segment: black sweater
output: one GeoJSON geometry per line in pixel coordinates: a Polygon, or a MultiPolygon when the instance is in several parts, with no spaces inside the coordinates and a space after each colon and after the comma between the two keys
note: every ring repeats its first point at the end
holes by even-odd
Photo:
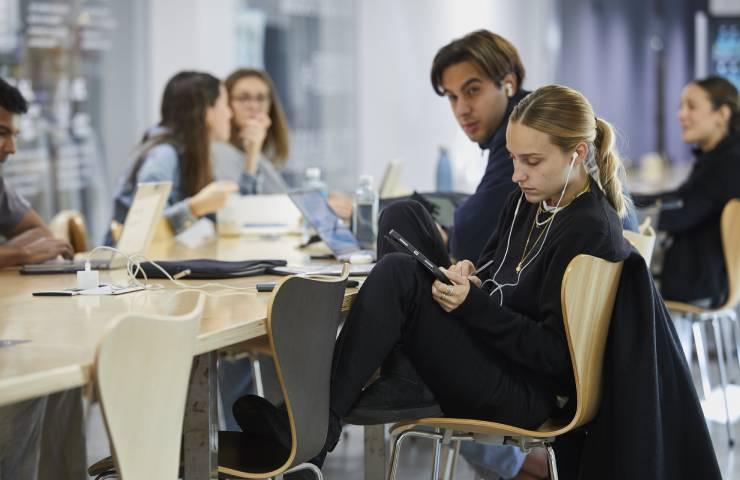
{"type": "MultiPolygon", "coordinates": [[[[575,451],[558,452],[558,464],[575,462],[573,478],[584,480],[597,479],[720,480],[719,469],[694,386],[671,320],[654,286],[643,259],[624,239],[619,217],[592,180],[590,189],[557,214],[540,253],[522,273],[518,286],[504,288],[503,306],[499,306],[499,294],[487,295],[492,290],[490,282],[481,289],[472,287],[464,303],[453,312],[491,346],[520,368],[530,381],[539,382],[555,394],[569,396],[571,401],[561,415],[572,414],[575,400],[572,368],[563,323],[560,296],[562,279],[567,266],[577,254],[589,254],[609,261],[625,261],[605,350],[601,407],[595,419],[581,430],[586,431],[585,442],[575,451]]],[[[512,230],[508,254],[495,280],[502,284],[516,281],[515,269],[520,260],[537,208],[523,199],[512,230]]],[[[480,278],[490,278],[502,262],[519,192],[511,195],[495,233],[484,249],[480,263],[493,259],[493,264],[480,278]]],[[[530,238],[531,258],[543,241],[532,243],[539,235],[536,225],[530,238]]]]}
{"type": "Polygon", "coordinates": [[[505,114],[498,128],[487,142],[480,145],[481,149],[489,151],[486,170],[476,190],[454,213],[454,225],[450,233],[450,254],[458,260],[467,259],[474,261],[478,258],[487,241],[493,233],[508,197],[516,189],[516,184],[512,181],[513,165],[506,148],[506,131],[510,115],[516,105],[530,92],[525,90],[521,90],[509,99],[505,114]]]}
{"type": "Polygon", "coordinates": [[[687,302],[710,297],[715,306],[723,302],[727,294],[727,280],[721,243],[720,220],[723,208],[730,199],[740,197],[740,133],[729,134],[711,152],[696,151],[696,162],[687,180],[675,191],[652,196],[643,196],[637,199],[640,204],[650,203],[658,199],[673,204],[680,203],[680,208],[661,210],[658,228],[672,235],[672,243],[666,250],[661,277],[663,298],[687,302]]]}
{"type": "MultiPolygon", "coordinates": [[[[503,306],[499,306],[499,294],[489,295],[493,284],[488,281],[482,289],[472,288],[465,302],[454,312],[490,344],[491,348],[503,354],[534,380],[549,389],[556,395],[570,396],[574,389],[570,355],[564,330],[560,297],[562,279],[567,265],[578,254],[587,254],[613,261],[620,261],[628,255],[630,248],[623,238],[620,219],[596,184],[591,180],[591,188],[556,215],[546,238],[538,236],[546,227],[534,227],[528,248],[530,260],[542,245],[542,249],[531,264],[523,269],[518,286],[503,288],[503,306]]],[[[519,262],[538,207],[522,199],[513,229],[508,253],[496,279],[499,284],[516,282],[515,268],[519,262]]],[[[502,263],[515,208],[520,192],[511,194],[496,232],[484,249],[478,266],[493,258],[493,265],[479,277],[483,280],[489,279],[502,263]]],[[[542,213],[539,220],[546,219],[542,213]]]]}

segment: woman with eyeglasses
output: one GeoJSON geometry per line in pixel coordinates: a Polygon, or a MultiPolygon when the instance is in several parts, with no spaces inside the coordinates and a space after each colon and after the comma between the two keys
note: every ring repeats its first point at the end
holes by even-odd
{"type": "MultiPolygon", "coordinates": [[[[265,194],[286,193],[290,188],[281,173],[289,159],[290,149],[288,125],[285,114],[272,81],[266,72],[251,68],[240,68],[227,77],[225,84],[229,97],[229,105],[233,113],[229,143],[217,143],[212,146],[212,162],[216,178],[226,180],[238,178],[245,175],[253,178],[252,194],[265,194]]],[[[351,198],[343,193],[331,192],[328,199],[330,205],[340,217],[347,218],[351,217],[351,198]]]]}
{"type": "Polygon", "coordinates": [[[265,72],[256,69],[242,68],[230,74],[224,82],[229,98],[229,106],[233,114],[231,124],[229,143],[217,143],[212,146],[213,167],[216,178],[225,179],[238,178],[240,174],[246,174],[254,179],[252,191],[246,193],[285,193],[289,188],[280,172],[288,159],[290,151],[288,127],[285,115],[270,78],[265,72]]]}

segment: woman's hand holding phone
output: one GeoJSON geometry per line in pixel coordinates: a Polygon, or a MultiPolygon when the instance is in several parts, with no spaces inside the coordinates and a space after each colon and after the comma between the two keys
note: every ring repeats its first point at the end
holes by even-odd
{"type": "Polygon", "coordinates": [[[435,301],[447,312],[451,312],[461,305],[467,297],[470,289],[470,281],[467,276],[462,275],[453,269],[454,266],[449,269],[439,268],[453,284],[451,285],[446,284],[438,280],[434,281],[432,287],[432,295],[435,301]]]}

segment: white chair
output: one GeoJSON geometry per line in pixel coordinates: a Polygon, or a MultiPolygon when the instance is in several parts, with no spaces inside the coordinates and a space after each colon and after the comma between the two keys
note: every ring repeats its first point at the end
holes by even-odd
{"type": "Polygon", "coordinates": [[[721,228],[722,244],[726,270],[728,278],[728,296],[725,304],[717,308],[703,308],[681,302],[666,300],[665,303],[668,309],[688,318],[692,323],[692,332],[696,348],[704,400],[708,399],[711,393],[711,388],[709,383],[707,354],[703,343],[702,326],[705,322],[711,322],[713,327],[717,352],[718,365],[725,410],[729,446],[734,446],[734,438],[731,425],[731,418],[727,393],[727,359],[725,355],[723,339],[720,323],[722,319],[730,319],[735,330],[736,348],[739,363],[740,361],[740,330],[735,309],[740,305],[740,199],[733,199],[728,202],[723,210],[721,218],[721,228]]]}
{"type": "MultiPolygon", "coordinates": [[[[95,378],[103,415],[110,441],[116,477],[126,480],[139,480],[144,479],[173,480],[178,479],[183,420],[192,360],[204,305],[204,297],[200,292],[184,291],[174,296],[167,315],[126,314],[118,319],[99,345],[95,365],[95,378]]],[[[102,473],[101,478],[108,478],[113,469],[102,473]]],[[[94,471],[96,464],[88,471],[94,471]]]]}
{"type": "Polygon", "coordinates": [[[639,232],[640,233],[626,230],[623,233],[624,237],[634,246],[644,259],[649,268],[651,262],[656,240],[656,232],[650,224],[650,218],[648,217],[639,228],[639,232]]]}

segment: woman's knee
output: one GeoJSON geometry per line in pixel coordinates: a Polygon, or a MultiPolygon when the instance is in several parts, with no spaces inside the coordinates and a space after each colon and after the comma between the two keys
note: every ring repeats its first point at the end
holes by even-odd
{"type": "Polygon", "coordinates": [[[408,219],[413,218],[417,218],[427,213],[424,207],[418,201],[407,199],[396,201],[385,207],[382,211],[379,218],[379,232],[388,233],[383,227],[387,226],[392,229],[396,225],[405,224],[408,219]]]}

